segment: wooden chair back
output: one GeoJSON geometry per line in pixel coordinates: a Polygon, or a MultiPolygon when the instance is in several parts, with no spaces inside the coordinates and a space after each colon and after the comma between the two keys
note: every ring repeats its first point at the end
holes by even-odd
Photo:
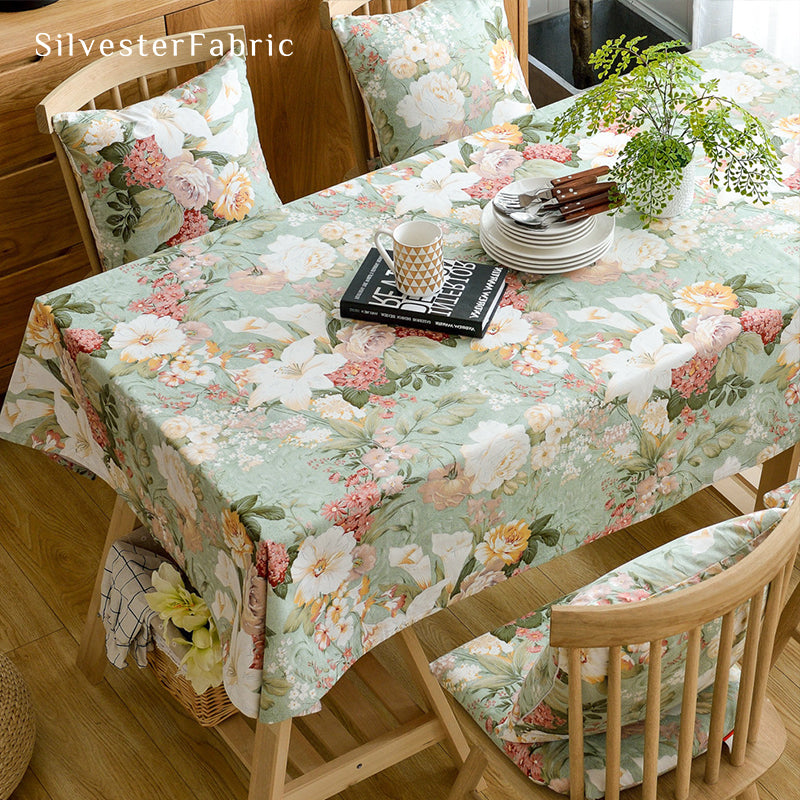
{"type": "MultiPolygon", "coordinates": [[[[356,157],[356,167],[345,175],[345,179],[365,173],[380,166],[379,151],[371,121],[358,84],[349,66],[346,56],[332,27],[333,17],[356,14],[368,15],[393,13],[392,0],[330,0],[322,0],[320,7],[320,15],[322,28],[331,32],[339,80],[356,157]]],[[[415,7],[424,0],[395,0],[395,6],[399,11],[402,4],[404,10],[415,7]]]]}
{"type": "MultiPolygon", "coordinates": [[[[682,702],[677,768],[669,777],[675,799],[684,800],[689,797],[726,798],[743,793],[761,773],[737,790],[725,794],[727,786],[736,786],[736,777],[721,780],[721,772],[742,767],[750,755],[748,749],[758,739],[776,630],[789,591],[789,581],[800,541],[800,500],[796,500],[780,523],[760,545],[730,569],[686,589],[641,602],[612,606],[556,606],[552,607],[550,645],[567,649],[570,675],[580,675],[582,650],[608,647],[608,730],[606,742],[606,800],[619,799],[621,732],[621,645],[650,643],[644,753],[644,780],[639,796],[645,800],[667,797],[658,787],[657,770],[660,719],[661,643],[665,638],[679,634],[688,635],[682,702]],[[703,775],[692,775],[692,748],[696,713],[701,627],[709,621],[722,618],[714,685],[708,748],[703,775]],[[734,741],[728,765],[721,760],[728,679],[734,634],[734,611],[744,603],[750,604],[736,715],[734,741]]],[[[584,775],[583,752],[582,681],[569,683],[569,751],[571,775],[584,775]]],[[[583,780],[571,781],[571,800],[584,800],[583,780]]],[[[777,739],[786,734],[776,716],[777,739]]]]}
{"type": "MultiPolygon", "coordinates": [[[[346,174],[345,178],[353,177],[380,166],[379,152],[372,125],[357,82],[351,71],[346,57],[331,24],[333,17],[356,14],[386,14],[410,9],[419,5],[425,0],[327,0],[323,0],[319,6],[322,28],[331,31],[338,72],[352,140],[356,153],[356,168],[346,174]]],[[[512,36],[516,50],[523,64],[527,64],[527,0],[519,0],[519,11],[512,27],[512,36]]]]}
{"type": "Polygon", "coordinates": [[[237,25],[177,34],[138,44],[130,55],[119,51],[94,61],[70,76],[44,98],[35,108],[39,130],[52,136],[56,155],[63,175],[74,214],[94,273],[102,272],[102,265],[89,221],[88,213],[81,197],[81,186],[60,140],[53,130],[52,119],[57,113],[98,108],[119,109],[138,101],[150,99],[152,90],[157,86],[156,95],[204,71],[219,58],[220,42],[224,45],[224,52],[230,50],[233,41],[245,42],[244,26],[237,25]],[[156,48],[164,55],[154,55],[153,45],[157,42],[164,42],[156,48]]]}

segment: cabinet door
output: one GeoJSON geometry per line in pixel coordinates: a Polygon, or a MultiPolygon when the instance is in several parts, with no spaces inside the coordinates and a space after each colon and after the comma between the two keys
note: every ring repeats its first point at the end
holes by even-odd
{"type": "Polygon", "coordinates": [[[252,89],[261,144],[269,170],[281,199],[287,202],[337,183],[355,161],[337,75],[331,33],[320,29],[319,0],[271,0],[267,3],[248,0],[215,0],[192,8],[166,16],[167,33],[174,33],[232,24],[242,24],[250,41],[247,63],[248,79],[252,89]],[[292,55],[281,56],[278,50],[281,40],[292,40],[283,49],[292,55]]]}

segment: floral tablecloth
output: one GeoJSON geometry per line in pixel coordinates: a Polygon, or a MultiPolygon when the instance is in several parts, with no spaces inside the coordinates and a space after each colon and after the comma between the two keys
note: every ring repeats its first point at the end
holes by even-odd
{"type": "Polygon", "coordinates": [[[366,253],[375,227],[424,214],[442,223],[448,255],[487,261],[477,240],[481,205],[514,177],[558,174],[611,161],[627,139],[613,131],[549,144],[547,128],[562,104],[464,139],[43,297],[34,305],[0,421],[2,436],[95,473],[116,488],[177,561],[211,607],[223,642],[225,687],[242,712],[272,722],[313,711],[318,700],[361,654],[398,630],[449,603],[666,508],[714,481],[769,458],[800,439],[800,286],[800,76],[745,40],[729,39],[695,53],[725,92],[762,118],[783,154],[783,177],[766,208],[710,190],[702,158],[694,204],[687,215],[643,229],[635,213],[618,215],[614,248],[592,268],[540,278],[511,273],[502,306],[482,340],[341,320],[336,303],[366,253]]]}

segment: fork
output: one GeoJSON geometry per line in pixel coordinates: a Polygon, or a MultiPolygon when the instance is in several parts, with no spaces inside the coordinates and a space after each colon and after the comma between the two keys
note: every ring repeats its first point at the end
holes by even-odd
{"type": "Polygon", "coordinates": [[[508,211],[503,213],[517,223],[526,227],[537,230],[544,230],[557,222],[572,222],[608,211],[610,207],[610,200],[608,192],[604,192],[580,201],[571,202],[557,206],[544,212],[533,213],[523,210],[508,211]]]}
{"type": "Polygon", "coordinates": [[[580,194],[580,187],[595,185],[598,178],[609,172],[609,166],[601,166],[550,180],[550,185],[533,192],[516,195],[501,191],[494,199],[495,205],[502,206],[510,210],[525,208],[537,200],[556,199],[563,202],[569,199],[579,199],[587,194],[580,194]]]}

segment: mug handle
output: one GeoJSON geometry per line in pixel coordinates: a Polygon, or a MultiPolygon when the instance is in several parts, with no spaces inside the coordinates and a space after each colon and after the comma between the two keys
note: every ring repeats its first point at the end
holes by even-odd
{"type": "Polygon", "coordinates": [[[393,237],[393,231],[386,228],[379,228],[375,233],[373,238],[374,244],[383,259],[393,273],[395,272],[394,263],[392,259],[388,254],[386,250],[381,243],[380,238],[383,235],[393,237]]]}

